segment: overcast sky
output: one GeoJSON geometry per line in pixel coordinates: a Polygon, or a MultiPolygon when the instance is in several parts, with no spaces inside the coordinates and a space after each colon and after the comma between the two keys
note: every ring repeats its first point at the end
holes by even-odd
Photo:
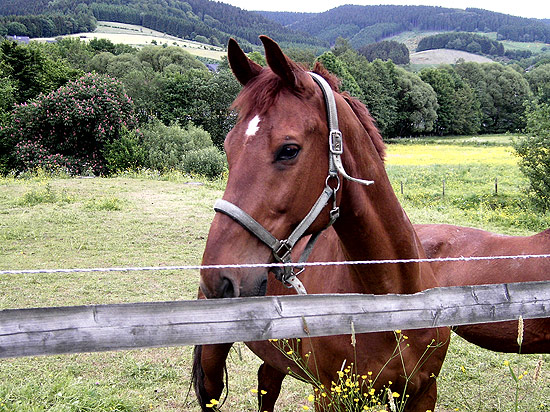
{"type": "Polygon", "coordinates": [[[335,0],[331,1],[317,0],[271,0],[267,1],[257,0],[220,0],[223,2],[248,10],[290,11],[301,12],[322,12],[344,4],[372,5],[383,4],[408,5],[425,5],[458,8],[464,9],[468,7],[474,7],[502,13],[525,17],[544,18],[550,18],[550,1],[546,0],[479,0],[475,1],[467,0],[453,0],[452,2],[441,0],[404,0],[400,1],[390,0],[383,1],[361,0],[335,0]]]}

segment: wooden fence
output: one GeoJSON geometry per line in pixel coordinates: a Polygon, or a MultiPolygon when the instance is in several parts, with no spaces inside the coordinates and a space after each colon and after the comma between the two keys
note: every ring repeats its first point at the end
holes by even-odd
{"type": "Polygon", "coordinates": [[[22,309],[8,309],[0,311],[0,358],[8,357],[116,350],[139,348],[203,344],[342,334],[351,334],[351,324],[357,333],[482,323],[510,320],[550,317],[550,282],[526,282],[507,284],[438,288],[411,295],[374,295],[344,294],[268,297],[80,306],[22,309]]]}

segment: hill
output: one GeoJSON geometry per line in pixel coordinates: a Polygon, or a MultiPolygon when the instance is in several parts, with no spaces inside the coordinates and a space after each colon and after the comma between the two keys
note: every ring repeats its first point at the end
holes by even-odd
{"type": "Polygon", "coordinates": [[[407,31],[431,31],[440,32],[451,31],[474,32],[497,32],[497,40],[536,41],[550,43],[550,25],[541,20],[523,18],[474,8],[461,9],[426,6],[395,6],[391,5],[365,6],[345,5],[320,13],[293,13],[259,12],[264,16],[292,29],[309,33],[331,44],[339,37],[347,38],[355,48],[407,31]]]}
{"type": "MultiPolygon", "coordinates": [[[[180,46],[193,55],[213,59],[220,60],[226,53],[223,48],[210,45],[194,41],[186,40],[160,32],[140,26],[114,22],[98,21],[96,29],[92,32],[84,32],[68,35],[70,37],[76,37],[82,40],[99,39],[107,39],[116,44],[124,44],[137,47],[154,44],[163,45],[165,44],[169,46],[174,45],[180,46]]],[[[32,40],[43,41],[52,41],[54,38],[35,38],[32,40]]]]}
{"type": "MultiPolygon", "coordinates": [[[[32,37],[54,37],[59,35],[94,32],[98,21],[111,21],[139,26],[184,40],[196,41],[223,48],[230,37],[235,37],[247,53],[259,46],[258,35],[266,34],[275,39],[284,48],[307,48],[318,54],[334,45],[337,38],[342,37],[348,40],[355,49],[381,40],[399,36],[404,33],[439,33],[450,32],[491,33],[495,41],[533,42],[550,43],[550,24],[545,20],[529,19],[473,8],[462,9],[426,6],[360,6],[348,5],[337,7],[322,13],[252,12],[217,1],[198,0],[1,0],[0,5],[0,35],[26,35],[32,37]]],[[[409,46],[411,52],[417,51],[409,46]]]]}
{"type": "Polygon", "coordinates": [[[324,43],[305,33],[295,31],[265,17],[258,13],[247,11],[224,3],[207,0],[172,0],[168,2],[163,0],[76,0],[72,1],[58,0],[51,1],[43,0],[7,0],[0,3],[0,28],[0,34],[10,34],[27,35],[33,37],[49,37],[82,31],[80,27],[76,30],[65,22],[60,28],[56,23],[60,16],[65,16],[73,21],[96,19],[138,25],[181,38],[205,42],[217,46],[227,44],[229,37],[236,37],[240,42],[242,47],[250,51],[253,45],[259,43],[258,35],[265,34],[277,39],[284,46],[296,45],[302,47],[322,47],[324,43]],[[8,33],[10,29],[22,31],[8,33]]]}

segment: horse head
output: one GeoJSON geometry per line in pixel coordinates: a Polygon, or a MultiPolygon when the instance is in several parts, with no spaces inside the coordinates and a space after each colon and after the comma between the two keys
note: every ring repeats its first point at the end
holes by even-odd
{"type": "MultiPolygon", "coordinates": [[[[249,59],[233,39],[229,42],[228,57],[232,71],[244,88],[232,106],[239,111],[238,122],[226,137],[225,146],[229,168],[229,176],[223,200],[243,211],[245,215],[260,223],[263,228],[276,239],[286,239],[308,214],[327,185],[336,187],[338,182],[329,178],[329,155],[327,114],[323,92],[309,73],[285,56],[277,44],[268,37],[262,36],[268,67],[263,68],[249,59]]],[[[273,252],[259,237],[226,213],[217,213],[211,226],[203,258],[203,264],[269,263],[274,261],[273,252]]],[[[264,268],[230,268],[226,269],[206,269],[201,271],[201,287],[206,297],[228,297],[264,295],[268,271],[264,268]]],[[[300,237],[322,230],[330,223],[331,206],[323,207],[300,237]]],[[[331,203],[336,204],[338,200],[335,192],[331,203]]]]}

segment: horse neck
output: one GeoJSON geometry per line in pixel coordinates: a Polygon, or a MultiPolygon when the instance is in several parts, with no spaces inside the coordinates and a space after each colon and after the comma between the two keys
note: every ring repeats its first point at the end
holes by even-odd
{"type": "MultiPolygon", "coordinates": [[[[353,175],[362,178],[375,180],[372,186],[364,186],[357,183],[347,181],[342,185],[341,214],[334,226],[342,245],[344,257],[348,260],[413,259],[426,257],[412,225],[395,194],[385,171],[382,160],[374,151],[359,148],[353,149],[353,145],[345,145],[348,152],[348,163],[352,164],[353,175]],[[374,153],[368,158],[350,160],[349,157],[358,153],[364,154],[374,153]]],[[[358,265],[351,266],[351,273],[363,293],[414,293],[437,285],[429,264],[408,263],[410,264],[390,264],[358,265]]]]}

